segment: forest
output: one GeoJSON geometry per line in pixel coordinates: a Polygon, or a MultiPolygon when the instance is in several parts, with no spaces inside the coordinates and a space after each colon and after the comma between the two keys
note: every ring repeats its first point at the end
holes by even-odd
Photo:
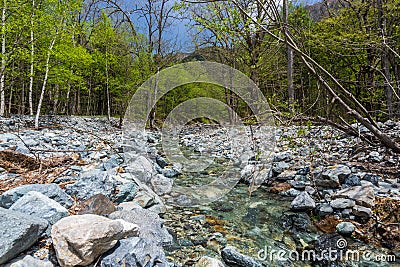
{"type": "MultiPolygon", "coordinates": [[[[350,110],[356,110],[361,116],[378,120],[398,117],[400,85],[399,52],[399,3],[395,0],[354,1],[340,0],[331,0],[307,6],[299,2],[284,1],[285,7],[271,1],[214,1],[198,3],[186,1],[158,0],[143,0],[132,3],[117,0],[63,1],[34,0],[30,1],[15,1],[5,0],[2,5],[2,58],[0,74],[0,115],[5,116],[12,114],[50,114],[122,116],[124,109],[137,88],[152,75],[173,64],[195,60],[217,61],[234,67],[249,76],[259,87],[268,99],[275,113],[287,117],[296,113],[300,117],[324,118],[335,123],[353,122],[354,118],[338,99],[342,99],[350,110]],[[187,32],[178,34],[172,30],[180,23],[186,25],[187,32]],[[191,44],[187,47],[178,41],[183,34],[191,44]],[[327,84],[338,96],[332,95],[326,88],[327,84]]],[[[208,85],[193,85],[168,95],[157,107],[156,117],[164,117],[170,107],[196,95],[211,95],[208,85]]],[[[217,97],[226,102],[239,113],[246,114],[246,109],[235,96],[221,89],[217,97]]]]}

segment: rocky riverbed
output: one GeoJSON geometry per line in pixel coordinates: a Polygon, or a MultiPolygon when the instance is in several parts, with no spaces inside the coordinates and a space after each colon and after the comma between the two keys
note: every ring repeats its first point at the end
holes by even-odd
{"type": "MultiPolygon", "coordinates": [[[[381,147],[367,146],[356,137],[351,137],[326,126],[304,126],[276,127],[276,145],[268,163],[261,162],[255,152],[240,163],[241,181],[226,195],[214,202],[194,207],[180,207],[173,205],[174,186],[189,186],[208,183],[223,173],[225,164],[232,158],[229,141],[221,128],[208,125],[193,125],[185,127],[181,133],[180,149],[188,158],[198,158],[206,152],[216,157],[215,163],[199,173],[185,173],[180,164],[169,162],[163,153],[158,132],[148,132],[144,143],[138,142],[136,149],[127,149],[116,121],[109,122],[103,118],[61,117],[42,117],[40,130],[33,130],[33,118],[29,117],[0,118],[0,265],[15,266],[244,266],[393,266],[400,263],[400,251],[399,207],[400,157],[381,147]],[[343,257],[349,251],[359,252],[359,259],[350,259],[343,257]],[[313,259],[295,258],[305,252],[317,254],[313,259]],[[333,256],[322,252],[335,249],[333,256]],[[135,151],[146,151],[145,157],[135,151]],[[284,253],[276,258],[277,252],[284,253]]],[[[395,138],[400,139],[400,124],[388,121],[380,125],[385,132],[395,138]]],[[[361,133],[369,133],[364,127],[356,125],[361,133]]]]}

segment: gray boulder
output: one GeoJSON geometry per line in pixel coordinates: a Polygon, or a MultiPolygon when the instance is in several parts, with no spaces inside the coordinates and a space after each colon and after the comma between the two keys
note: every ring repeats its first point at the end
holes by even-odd
{"type": "Polygon", "coordinates": [[[330,167],[324,171],[318,176],[317,175],[316,184],[319,186],[327,188],[339,188],[341,182],[344,182],[347,177],[351,174],[351,171],[349,167],[345,165],[339,165],[331,167],[330,167]]]}
{"type": "Polygon", "coordinates": [[[165,256],[163,249],[152,242],[143,238],[137,237],[130,237],[132,238],[122,239],[109,251],[102,257],[100,265],[102,267],[118,267],[122,266],[131,267],[143,266],[154,267],[168,267],[169,265],[165,256]]]}
{"type": "Polygon", "coordinates": [[[134,182],[130,181],[126,182],[124,182],[124,183],[118,186],[118,192],[116,196],[114,198],[116,203],[121,203],[133,200],[137,191],[138,186],[134,182]]]}
{"type": "Polygon", "coordinates": [[[38,239],[48,226],[48,222],[46,220],[36,217],[28,215],[15,211],[0,208],[0,264],[4,263],[18,255],[20,253],[32,246],[38,239]]]}
{"type": "Polygon", "coordinates": [[[155,244],[164,246],[172,244],[172,237],[167,230],[163,225],[164,221],[156,213],[142,208],[137,209],[117,211],[110,214],[109,219],[121,219],[131,223],[137,224],[139,227],[139,237],[144,238],[155,244]]]}
{"type": "Polygon", "coordinates": [[[161,195],[167,194],[171,192],[173,184],[173,180],[170,178],[168,178],[161,174],[158,174],[152,178],[151,181],[151,185],[153,190],[156,194],[161,195]]]}
{"type": "Polygon", "coordinates": [[[228,246],[223,249],[222,248],[221,255],[223,260],[228,266],[243,267],[266,267],[267,265],[251,257],[244,255],[240,253],[233,247],[228,246]]]}
{"type": "Polygon", "coordinates": [[[291,203],[291,209],[296,210],[307,210],[315,208],[316,205],[315,202],[310,196],[307,192],[301,192],[291,203]]]}
{"type": "Polygon", "coordinates": [[[111,220],[105,217],[89,214],[84,215],[75,215],[64,218],[54,224],[51,230],[51,236],[59,264],[63,267],[81,265],[85,266],[91,264],[94,260],[107,251],[115,246],[118,241],[123,238],[137,236],[138,226],[122,220],[111,220]]]}
{"type": "Polygon", "coordinates": [[[97,194],[102,194],[106,196],[111,199],[113,197],[115,189],[117,186],[117,181],[106,171],[102,171],[98,169],[94,169],[87,172],[81,173],[76,183],[67,185],[66,187],[66,191],[69,195],[77,197],[79,199],[85,200],[97,194]]]}
{"type": "Polygon", "coordinates": [[[350,199],[340,198],[336,198],[338,199],[335,199],[330,202],[330,206],[335,209],[344,209],[351,208],[355,206],[355,201],[350,199]]]}
{"type": "Polygon", "coordinates": [[[17,260],[14,261],[9,264],[6,264],[5,267],[52,267],[54,266],[50,261],[42,260],[35,258],[29,255],[26,255],[24,258],[17,260]]]}
{"type": "Polygon", "coordinates": [[[73,203],[73,199],[67,194],[56,184],[36,184],[22,185],[18,187],[9,190],[3,193],[0,197],[0,207],[9,208],[20,198],[31,191],[41,192],[40,193],[59,203],[63,206],[67,208],[71,207],[73,203]]]}
{"type": "Polygon", "coordinates": [[[206,256],[204,256],[196,263],[195,267],[225,267],[225,266],[220,260],[206,256]]]}
{"type": "Polygon", "coordinates": [[[355,227],[352,223],[348,222],[340,222],[336,227],[336,229],[339,234],[346,235],[350,235],[354,232],[355,228],[355,227]]]}
{"type": "Polygon", "coordinates": [[[64,217],[69,216],[68,210],[55,201],[40,193],[35,191],[29,192],[21,198],[16,201],[10,208],[10,210],[14,210],[29,215],[35,216],[44,219],[48,221],[50,225],[52,225],[64,217]]]}

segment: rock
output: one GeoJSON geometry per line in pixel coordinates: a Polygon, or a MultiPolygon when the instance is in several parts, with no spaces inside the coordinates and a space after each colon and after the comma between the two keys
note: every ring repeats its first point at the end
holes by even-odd
{"type": "Polygon", "coordinates": [[[116,188],[117,184],[116,180],[107,172],[96,169],[94,169],[87,172],[80,173],[77,183],[66,185],[66,193],[79,199],[85,200],[97,194],[102,194],[106,196],[111,199],[116,188]]]}
{"type": "Polygon", "coordinates": [[[48,222],[46,220],[36,217],[28,215],[15,211],[0,208],[0,264],[4,263],[18,255],[20,253],[32,246],[38,239],[48,226],[48,222]]]}
{"type": "Polygon", "coordinates": [[[121,185],[117,187],[118,191],[117,195],[114,198],[116,203],[120,203],[129,201],[133,200],[137,191],[137,184],[131,181],[127,181],[129,182],[125,182],[121,185]]]}
{"type": "Polygon", "coordinates": [[[299,169],[298,168],[297,175],[302,175],[304,176],[310,173],[310,167],[308,166],[304,167],[303,167],[299,169]]]}
{"type": "Polygon", "coordinates": [[[228,266],[243,267],[266,267],[267,265],[253,258],[242,254],[237,251],[236,248],[229,246],[226,247],[221,250],[221,255],[223,260],[228,266]]]}
{"type": "Polygon", "coordinates": [[[344,184],[350,186],[350,187],[355,186],[360,186],[361,184],[359,177],[356,175],[350,175],[350,176],[346,178],[344,184]]]}
{"type": "Polygon", "coordinates": [[[50,225],[52,225],[61,219],[69,215],[68,210],[55,201],[40,193],[41,192],[31,191],[26,194],[15,202],[10,208],[10,210],[14,210],[29,215],[35,216],[44,219],[48,221],[50,225]]]}
{"type": "Polygon", "coordinates": [[[42,260],[35,258],[29,255],[27,255],[22,259],[18,260],[4,266],[5,267],[52,267],[54,266],[50,261],[42,260]]]}
{"type": "Polygon", "coordinates": [[[351,173],[351,171],[349,167],[345,165],[339,165],[331,167],[321,173],[321,175],[317,176],[316,183],[319,186],[327,188],[339,188],[341,182],[343,182],[351,173]]]}
{"type": "Polygon", "coordinates": [[[275,155],[273,161],[275,162],[290,161],[292,156],[290,152],[282,152],[284,153],[279,153],[275,155]]]}
{"type": "Polygon", "coordinates": [[[277,180],[281,181],[285,181],[294,179],[295,175],[296,177],[297,172],[292,170],[285,170],[285,171],[279,174],[276,178],[277,180]]]}
{"type": "Polygon", "coordinates": [[[118,267],[123,266],[130,267],[128,266],[134,267],[138,266],[165,267],[169,266],[166,258],[164,252],[161,247],[157,246],[153,243],[143,238],[135,237],[120,240],[115,247],[114,247],[103,256],[100,263],[100,267],[118,267]]]}
{"type": "Polygon", "coordinates": [[[131,202],[125,202],[121,203],[117,206],[117,210],[127,210],[140,209],[142,208],[138,203],[134,201],[129,201],[131,202]]]}
{"type": "Polygon", "coordinates": [[[68,195],[56,184],[30,184],[28,185],[22,185],[18,187],[9,190],[3,193],[0,197],[0,207],[8,208],[20,198],[31,191],[41,192],[40,193],[59,203],[63,206],[67,208],[71,207],[73,203],[73,199],[68,195]]]}
{"type": "Polygon", "coordinates": [[[143,156],[131,156],[126,159],[126,163],[127,165],[125,169],[126,171],[134,176],[144,183],[149,183],[151,179],[151,177],[155,174],[151,163],[148,159],[143,156]]]}
{"type": "Polygon", "coordinates": [[[374,191],[370,186],[354,186],[356,187],[347,188],[339,191],[333,194],[332,198],[348,198],[353,200],[359,205],[367,207],[373,207],[374,205],[375,196],[374,191]]]}
{"type": "Polygon", "coordinates": [[[355,228],[355,227],[352,223],[348,222],[340,222],[336,227],[336,229],[339,234],[346,235],[346,236],[350,235],[354,232],[355,228]]]}
{"type": "Polygon", "coordinates": [[[196,263],[195,267],[225,267],[225,266],[220,260],[206,256],[204,256],[196,263]]]}
{"type": "Polygon", "coordinates": [[[316,211],[317,215],[322,216],[323,216],[323,217],[333,213],[333,209],[328,203],[324,203],[322,204],[321,204],[316,207],[316,211]]]}
{"type": "Polygon", "coordinates": [[[144,191],[139,191],[135,196],[134,201],[138,203],[141,207],[146,208],[147,208],[155,204],[156,204],[156,202],[154,198],[154,196],[150,195],[148,192],[144,191]]]}
{"type": "Polygon", "coordinates": [[[107,171],[112,170],[119,166],[119,162],[118,161],[115,157],[111,157],[111,158],[107,160],[107,161],[102,164],[102,166],[106,172],[107,171]]]}
{"type": "Polygon", "coordinates": [[[305,213],[292,213],[288,214],[285,214],[281,217],[282,225],[284,229],[288,229],[291,233],[299,233],[307,231],[308,229],[311,225],[311,220],[309,216],[305,213]]]}
{"type": "Polygon", "coordinates": [[[381,177],[377,175],[369,174],[365,174],[362,178],[363,180],[371,182],[373,185],[378,186],[379,186],[379,180],[381,177]]]}
{"type": "Polygon", "coordinates": [[[317,262],[319,262],[321,266],[338,266],[337,264],[333,265],[333,259],[340,259],[340,253],[344,253],[344,250],[346,250],[346,243],[342,236],[337,233],[328,233],[320,236],[315,240],[314,247],[315,251],[315,255],[321,255],[315,258],[317,262]],[[331,251],[331,253],[326,253],[326,251],[331,251]]]}
{"type": "Polygon", "coordinates": [[[172,237],[167,230],[163,225],[164,221],[159,217],[159,215],[151,211],[144,209],[132,209],[134,210],[126,211],[128,210],[117,211],[109,215],[109,219],[121,219],[131,223],[137,224],[139,227],[139,237],[144,238],[155,244],[164,246],[172,244],[172,237]]]}
{"type": "Polygon", "coordinates": [[[352,212],[355,216],[361,217],[364,218],[371,218],[373,215],[373,213],[371,209],[366,207],[356,205],[356,206],[353,207],[352,212]]]}
{"type": "Polygon", "coordinates": [[[138,232],[138,226],[134,224],[126,222],[122,220],[113,220],[97,215],[88,214],[84,215],[75,215],[64,218],[54,224],[51,231],[51,235],[59,264],[63,267],[65,266],[88,265],[103,253],[114,247],[118,240],[123,238],[136,236],[138,232]]]}
{"type": "Polygon", "coordinates": [[[153,189],[156,194],[161,195],[167,194],[171,192],[173,184],[173,180],[169,178],[168,178],[161,174],[156,174],[151,180],[152,189],[153,189]]]}
{"type": "Polygon", "coordinates": [[[175,177],[182,173],[182,165],[178,164],[175,164],[171,167],[173,168],[166,168],[162,170],[162,174],[166,177],[171,178],[175,177]]]}
{"type": "Polygon", "coordinates": [[[93,196],[82,202],[81,204],[83,207],[82,211],[81,209],[78,214],[82,215],[85,214],[92,214],[104,216],[108,215],[117,210],[113,202],[112,202],[105,196],[101,194],[97,194],[93,196]]]}
{"type": "Polygon", "coordinates": [[[350,199],[340,198],[336,198],[338,199],[335,199],[330,202],[330,206],[335,209],[343,209],[350,208],[355,206],[355,201],[350,199]]]}
{"type": "Polygon", "coordinates": [[[291,203],[291,209],[296,210],[307,210],[315,208],[315,201],[311,198],[307,192],[301,192],[291,203]]]}
{"type": "Polygon", "coordinates": [[[157,155],[156,159],[156,163],[162,168],[163,168],[168,165],[167,161],[162,157],[158,155],[157,155]]]}
{"type": "Polygon", "coordinates": [[[272,169],[272,173],[274,177],[278,176],[281,173],[289,168],[290,166],[289,164],[283,161],[279,161],[281,162],[274,163],[272,169]]]}

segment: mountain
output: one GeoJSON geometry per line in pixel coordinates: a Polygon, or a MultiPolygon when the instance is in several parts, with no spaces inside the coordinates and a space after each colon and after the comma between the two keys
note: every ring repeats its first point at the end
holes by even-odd
{"type": "Polygon", "coordinates": [[[333,12],[335,12],[340,9],[347,6],[347,5],[344,1],[340,0],[322,0],[324,1],[317,2],[311,5],[305,5],[306,11],[307,9],[310,15],[310,16],[314,21],[318,21],[326,17],[333,12]]]}

